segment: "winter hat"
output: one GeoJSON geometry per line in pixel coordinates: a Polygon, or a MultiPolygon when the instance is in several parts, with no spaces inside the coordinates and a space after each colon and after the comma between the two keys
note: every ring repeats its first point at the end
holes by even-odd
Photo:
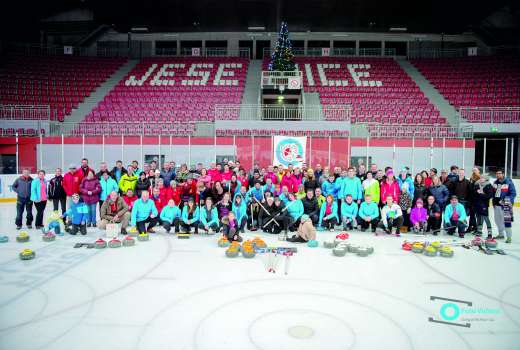
{"type": "Polygon", "coordinates": [[[70,163],[72,164],[69,164],[69,169],[77,169],[76,165],[74,163],[70,163]]]}
{"type": "Polygon", "coordinates": [[[394,176],[394,174],[393,170],[389,169],[386,173],[386,176],[394,176]]]}
{"type": "Polygon", "coordinates": [[[423,200],[420,198],[418,199],[417,199],[416,203],[420,203],[423,204],[423,200]]]}

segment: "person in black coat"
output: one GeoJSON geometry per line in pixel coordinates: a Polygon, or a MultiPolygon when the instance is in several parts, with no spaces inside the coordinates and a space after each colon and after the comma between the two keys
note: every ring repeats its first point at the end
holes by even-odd
{"type": "Polygon", "coordinates": [[[483,223],[485,222],[487,227],[488,238],[492,238],[492,228],[491,223],[489,217],[489,203],[490,199],[494,197],[494,189],[492,185],[489,181],[485,175],[481,175],[480,179],[473,184],[472,192],[473,204],[472,211],[476,214],[477,224],[477,231],[476,236],[482,236],[483,223]]]}
{"type": "Polygon", "coordinates": [[[141,172],[137,181],[135,188],[135,192],[138,198],[142,197],[141,196],[142,191],[149,191],[149,190],[151,186],[151,182],[150,180],[144,172],[141,172]]]}
{"type": "Polygon", "coordinates": [[[428,190],[425,184],[425,180],[421,174],[417,174],[415,177],[414,186],[414,195],[412,205],[412,207],[415,207],[416,202],[419,198],[423,200],[423,202],[426,202],[427,198],[427,192],[428,190]]]}
{"type": "MultiPolygon", "coordinates": [[[[436,203],[434,195],[429,195],[425,207],[428,216],[427,221],[427,227],[426,232],[437,231],[441,228],[442,218],[442,214],[440,206],[436,203]]],[[[435,232],[433,234],[437,236],[438,232],[435,232]]]]}
{"type": "Polygon", "coordinates": [[[306,196],[302,199],[302,203],[304,208],[304,214],[308,215],[311,220],[312,220],[314,226],[315,225],[316,226],[319,220],[319,211],[318,204],[317,200],[314,195],[314,190],[310,189],[306,191],[306,196]]]}
{"type": "Polygon", "coordinates": [[[63,187],[63,179],[62,172],[61,168],[57,168],[55,172],[55,176],[49,181],[48,190],[48,199],[53,201],[53,210],[56,211],[59,209],[59,205],[61,205],[62,216],[66,210],[66,194],[63,187]]]}

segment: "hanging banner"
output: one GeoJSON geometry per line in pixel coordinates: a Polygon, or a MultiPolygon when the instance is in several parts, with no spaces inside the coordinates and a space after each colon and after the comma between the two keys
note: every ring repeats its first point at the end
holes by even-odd
{"type": "Polygon", "coordinates": [[[274,145],[273,150],[273,165],[281,165],[286,167],[290,164],[296,167],[301,167],[305,161],[306,157],[306,137],[297,137],[277,136],[273,136],[274,145]]]}

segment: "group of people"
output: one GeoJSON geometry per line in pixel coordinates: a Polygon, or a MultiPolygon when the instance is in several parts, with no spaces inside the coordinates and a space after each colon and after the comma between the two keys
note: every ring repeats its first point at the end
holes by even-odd
{"type": "Polygon", "coordinates": [[[52,201],[54,211],[61,208],[63,218],[67,218],[68,232],[86,234],[87,228],[96,226],[103,229],[110,223],[121,224],[121,233],[125,234],[128,226],[135,226],[139,232],[153,232],[155,226],[162,225],[167,232],[221,232],[233,240],[240,240],[240,234],[247,228],[276,234],[294,232],[291,241],[302,242],[313,237],[312,229],[334,231],[339,225],[344,229],[376,230],[380,229],[389,234],[410,230],[428,232],[435,235],[444,230],[449,234],[457,232],[462,238],[468,231],[481,236],[485,223],[488,237],[492,237],[492,228],[488,211],[491,200],[498,233],[496,237],[510,243],[512,238],[513,206],[516,194],[514,183],[499,169],[493,182],[476,167],[472,169],[471,177],[467,178],[464,170],[452,165],[449,173],[443,170],[439,176],[435,168],[412,175],[407,167],[401,169],[398,174],[389,166],[383,170],[373,163],[368,170],[364,166],[330,169],[317,164],[313,170],[304,163],[300,168],[290,165],[261,167],[255,163],[252,169],[246,169],[238,162],[211,163],[208,169],[199,163],[193,170],[183,163],[179,168],[174,162],[165,162],[160,170],[157,162],[144,163],[142,170],[136,160],[125,168],[119,160],[111,170],[104,161],[97,172],[90,167],[87,159],[82,159],[80,167],[71,164],[65,176],[60,169],[56,169],[54,177],[47,182],[43,169],[34,180],[26,169],[13,185],[13,190],[18,194],[16,227],[21,230],[23,211],[27,210],[26,223],[28,228],[32,227],[32,204],[36,207],[36,229],[43,228],[43,215],[47,201],[52,201]]]}

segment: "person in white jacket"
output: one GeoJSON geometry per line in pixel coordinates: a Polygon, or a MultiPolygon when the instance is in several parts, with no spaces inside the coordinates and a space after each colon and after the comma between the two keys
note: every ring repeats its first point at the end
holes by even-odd
{"type": "Polygon", "coordinates": [[[386,195],[386,202],[385,206],[381,209],[381,220],[379,224],[382,229],[388,234],[391,234],[392,228],[395,228],[395,233],[398,237],[400,234],[400,229],[403,224],[403,214],[401,209],[398,204],[394,203],[392,195],[386,195]]]}

